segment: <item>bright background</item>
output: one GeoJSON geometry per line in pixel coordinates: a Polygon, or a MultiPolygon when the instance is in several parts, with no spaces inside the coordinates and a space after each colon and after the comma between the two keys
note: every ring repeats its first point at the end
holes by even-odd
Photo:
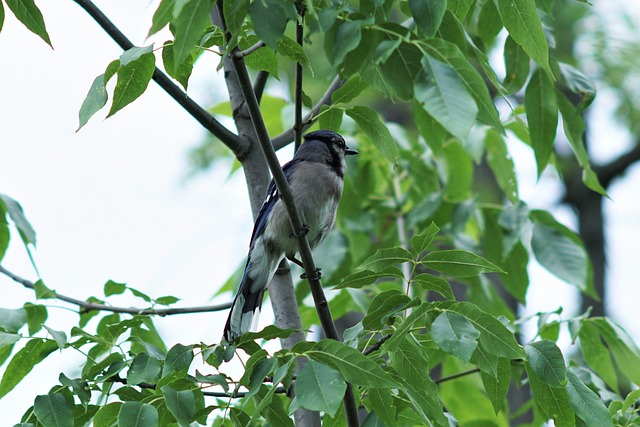
{"type": "MultiPolygon", "coordinates": [[[[36,262],[45,284],[59,293],[83,299],[93,295],[100,297],[106,280],[123,282],[152,296],[173,295],[182,298],[180,306],[199,305],[229,301],[230,294],[213,300],[212,295],[244,260],[252,227],[251,212],[241,171],[230,177],[227,166],[190,178],[186,152],[204,139],[206,131],[153,82],[142,97],[104,122],[106,110],[99,113],[77,134],[77,112],[93,80],[122,52],[75,2],[40,2],[55,51],[26,29],[8,11],[0,41],[0,192],[19,200],[38,235],[36,262]]],[[[640,241],[639,166],[633,168],[610,188],[611,200],[605,203],[609,290],[607,305],[611,316],[640,341],[640,324],[636,306],[640,296],[635,265],[640,241]]],[[[59,371],[73,377],[82,359],[67,352],[51,356],[0,402],[3,422],[17,422],[37,394],[44,394],[56,383],[59,371]]],[[[526,146],[516,141],[509,143],[520,177],[521,198],[532,207],[550,209],[564,222],[575,230],[575,217],[566,209],[553,209],[560,191],[549,174],[536,183],[534,156],[526,146]]],[[[175,316],[155,321],[168,344],[219,341],[227,312],[175,316]]],[[[578,305],[575,290],[539,268],[532,267],[527,313],[565,308],[564,318],[574,313],[578,305]]],[[[149,44],[145,39],[157,3],[140,0],[104,0],[95,2],[137,46],[149,44]]],[[[604,93],[597,96],[592,113],[603,117],[592,131],[595,160],[605,160],[628,147],[632,138],[618,129],[610,115],[612,100],[604,93]]],[[[215,74],[217,57],[201,57],[190,81],[189,95],[206,106],[223,99],[226,92],[220,73],[215,74]]],[[[16,232],[2,266],[35,282],[37,277],[16,232]]],[[[0,306],[15,309],[34,297],[33,292],[0,275],[0,306]]],[[[78,317],[66,309],[49,308],[50,328],[66,330],[78,317]]],[[[602,14],[632,6],[640,13],[640,6],[631,0],[606,2],[596,7],[602,14]]],[[[56,300],[44,300],[48,307],[66,307],[56,300]]],[[[160,45],[168,36],[162,33],[150,40],[160,45]]],[[[141,303],[123,298],[122,305],[136,305],[141,303]]],[[[269,313],[263,313],[261,324],[270,323],[269,313]]]]}

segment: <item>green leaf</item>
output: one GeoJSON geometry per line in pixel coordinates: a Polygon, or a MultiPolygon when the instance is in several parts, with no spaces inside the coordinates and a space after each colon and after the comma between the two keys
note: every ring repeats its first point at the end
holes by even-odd
{"type": "Polygon", "coordinates": [[[425,251],[429,246],[440,229],[434,222],[431,222],[427,228],[421,232],[414,235],[411,239],[411,245],[414,253],[419,254],[425,251]]]}
{"type": "Polygon", "coordinates": [[[343,63],[347,54],[355,49],[359,45],[362,36],[361,31],[362,21],[348,21],[340,24],[335,31],[335,38],[336,42],[332,45],[331,53],[328,57],[330,63],[332,64],[339,65],[343,63]]]}
{"type": "Polygon", "coordinates": [[[46,29],[46,26],[41,12],[36,5],[33,0],[6,0],[7,5],[11,10],[19,21],[23,23],[25,27],[35,34],[41,37],[49,46],[53,47],[46,29]]]}
{"type": "Polygon", "coordinates": [[[22,338],[22,335],[3,332],[0,331],[0,348],[3,348],[12,345],[18,341],[22,338]]]}
{"type": "Polygon", "coordinates": [[[92,116],[106,105],[108,98],[108,94],[106,90],[106,86],[108,82],[117,71],[120,66],[120,60],[114,60],[109,64],[105,73],[95,78],[84,100],[79,112],[79,125],[75,132],[77,132],[87,123],[92,116]]]}
{"type": "Polygon", "coordinates": [[[462,316],[455,313],[444,311],[433,321],[431,328],[431,336],[435,343],[442,349],[468,363],[477,347],[480,333],[469,320],[462,316]]]}
{"type": "Polygon", "coordinates": [[[310,349],[304,352],[310,358],[338,370],[346,381],[350,383],[372,387],[397,387],[396,383],[378,364],[362,354],[357,350],[347,346],[335,340],[326,339],[317,343],[310,349]]]}
{"type": "Polygon", "coordinates": [[[566,387],[570,403],[578,417],[583,420],[587,427],[614,427],[608,410],[599,396],[582,382],[579,377],[569,370],[567,376],[568,381],[566,387]]]}
{"type": "Polygon", "coordinates": [[[464,141],[475,121],[478,112],[478,108],[475,101],[468,91],[455,69],[449,65],[438,61],[427,54],[421,61],[424,70],[419,73],[414,83],[415,99],[420,102],[422,108],[450,133],[460,140],[464,141]]]}
{"type": "Polygon", "coordinates": [[[74,419],[72,407],[65,397],[61,394],[57,393],[50,395],[40,395],[35,398],[34,405],[34,412],[39,422],[45,427],[74,427],[74,419]]]}
{"type": "Polygon", "coordinates": [[[498,0],[498,8],[504,25],[512,38],[522,47],[525,52],[547,72],[551,75],[551,71],[549,65],[549,58],[548,45],[536,7],[534,0],[498,0]]]}
{"type": "Polygon", "coordinates": [[[165,400],[168,409],[178,422],[181,427],[186,426],[190,426],[194,418],[196,410],[196,402],[193,390],[176,390],[169,386],[163,386],[162,390],[165,400]]]}
{"type": "Polygon", "coordinates": [[[161,0],[160,4],[154,13],[152,20],[152,24],[148,33],[146,38],[148,38],[162,29],[170,22],[173,17],[173,12],[175,0],[161,0]]]}
{"type": "Polygon", "coordinates": [[[24,308],[16,309],[8,309],[0,308],[0,328],[6,332],[11,333],[17,333],[19,329],[27,323],[27,313],[24,308]]]}
{"type": "Polygon", "coordinates": [[[568,89],[582,98],[576,109],[581,112],[589,106],[593,101],[596,95],[596,91],[594,83],[580,71],[568,64],[560,62],[558,64],[560,72],[564,82],[568,89]]]}
{"type": "Polygon", "coordinates": [[[506,397],[509,389],[511,378],[511,362],[507,359],[499,357],[497,367],[497,373],[496,377],[490,375],[483,371],[481,373],[481,377],[486,393],[490,400],[496,414],[500,411],[503,410],[506,397]]]}
{"type": "Polygon", "coordinates": [[[146,427],[158,425],[158,412],[156,408],[150,404],[144,403],[137,401],[128,401],[121,406],[118,415],[117,422],[118,427],[146,427]]]}
{"type": "Polygon", "coordinates": [[[175,372],[182,371],[186,372],[194,358],[193,350],[193,346],[186,346],[179,344],[175,344],[168,352],[163,366],[162,375],[163,378],[175,372]]]}
{"type": "Polygon", "coordinates": [[[525,345],[524,349],[528,362],[533,372],[544,382],[552,387],[562,387],[566,381],[566,368],[563,356],[560,350],[554,342],[547,340],[542,340],[525,345]]]}
{"type": "Polygon", "coordinates": [[[442,309],[459,314],[471,321],[473,325],[481,334],[479,338],[480,343],[488,353],[501,357],[512,359],[519,359],[524,357],[524,352],[515,339],[514,334],[510,331],[495,317],[481,310],[474,304],[467,302],[444,302],[437,305],[442,309]]]}
{"type": "Polygon", "coordinates": [[[335,417],[336,411],[341,408],[342,401],[346,388],[346,384],[339,372],[323,364],[310,360],[297,375],[296,386],[296,398],[300,407],[315,411],[321,411],[327,413],[332,417],[335,417]]]}
{"type": "Polygon", "coordinates": [[[474,0],[447,0],[447,8],[456,16],[458,20],[463,21],[471,6],[474,2],[474,0]]]}
{"type": "Polygon", "coordinates": [[[531,368],[528,363],[524,363],[527,372],[531,389],[537,406],[545,417],[553,419],[555,427],[575,427],[575,414],[570,403],[567,391],[564,387],[551,387],[540,379],[531,368]]]}
{"type": "Polygon", "coordinates": [[[601,339],[605,341],[608,351],[613,357],[618,367],[622,370],[622,374],[636,385],[640,385],[640,351],[630,336],[619,326],[609,319],[605,318],[588,319],[595,324],[598,329],[601,339]]]}
{"type": "Polygon", "coordinates": [[[5,14],[4,7],[2,4],[2,2],[0,2],[0,31],[2,30],[5,18],[5,14]]]}
{"type": "Polygon", "coordinates": [[[505,77],[503,81],[503,85],[508,94],[512,94],[520,90],[525,83],[529,74],[530,66],[530,58],[520,46],[514,40],[511,36],[508,36],[505,41],[504,47],[505,77]]]}
{"type": "Polygon", "coordinates": [[[504,130],[496,108],[491,97],[488,87],[484,79],[473,65],[469,61],[466,56],[457,45],[437,38],[435,39],[426,41],[424,46],[432,57],[441,62],[449,65],[456,71],[457,75],[466,88],[468,92],[474,99],[478,108],[477,119],[482,122],[492,127],[498,132],[503,134],[504,130]]]}
{"type": "Polygon", "coordinates": [[[444,427],[449,425],[443,411],[443,407],[438,398],[437,388],[435,384],[428,375],[429,370],[424,368],[429,366],[429,361],[425,349],[419,346],[413,341],[405,339],[397,346],[390,353],[391,366],[403,380],[404,391],[413,405],[416,411],[427,425],[435,425],[444,427]]]}
{"type": "Polygon", "coordinates": [[[504,273],[504,271],[495,265],[478,255],[462,250],[445,250],[441,251],[434,251],[427,254],[421,261],[425,266],[452,276],[461,278],[474,276],[481,273],[494,272],[504,273]]]}
{"type": "Polygon", "coordinates": [[[444,279],[426,273],[422,273],[414,277],[411,281],[412,284],[419,285],[423,290],[430,291],[434,291],[438,293],[442,296],[447,299],[455,300],[455,295],[454,295],[450,284],[444,279]]]}
{"type": "Polygon", "coordinates": [[[225,0],[223,3],[223,13],[225,18],[225,22],[227,26],[227,30],[231,35],[228,48],[232,48],[236,43],[236,38],[241,31],[244,20],[247,13],[250,2],[250,0],[225,0]]]}
{"type": "Polygon", "coordinates": [[[210,23],[209,14],[213,6],[213,0],[186,0],[179,13],[172,22],[175,27],[174,36],[175,36],[173,52],[174,60],[174,66],[173,73],[178,74],[179,68],[184,62],[194,47],[199,41],[205,29],[210,23]]]}
{"type": "Polygon", "coordinates": [[[156,382],[160,374],[162,368],[158,359],[151,357],[147,352],[136,355],[127,373],[127,384],[136,385],[144,382],[147,383],[152,383],[156,382]]]}
{"type": "Polygon", "coordinates": [[[307,56],[304,51],[303,47],[293,40],[285,35],[284,35],[277,41],[277,52],[282,55],[289,59],[302,65],[308,65],[309,61],[307,56]]]}
{"type": "Polygon", "coordinates": [[[353,288],[358,289],[375,283],[378,279],[386,277],[402,277],[402,272],[394,268],[387,268],[380,272],[376,272],[369,270],[365,270],[354,273],[344,278],[341,283],[333,289],[353,288]]]}
{"type": "Polygon", "coordinates": [[[35,294],[37,299],[53,299],[57,298],[56,291],[48,288],[40,278],[39,280],[35,282],[34,287],[35,294]]]}
{"type": "Polygon", "coordinates": [[[155,68],[155,58],[154,54],[150,52],[142,53],[139,57],[135,57],[140,51],[133,52],[129,55],[127,50],[121,58],[121,66],[117,71],[117,82],[114,90],[113,101],[107,117],[111,116],[136,99],[145,91],[153,75],[155,68]],[[123,66],[123,56],[127,63],[123,66]]]}
{"type": "Polygon", "coordinates": [[[182,64],[175,64],[174,55],[174,44],[168,41],[163,45],[162,54],[162,58],[165,70],[170,76],[179,82],[186,91],[188,87],[188,81],[193,69],[193,55],[188,54],[182,64]]]}
{"type": "Polygon", "coordinates": [[[422,68],[420,61],[423,56],[421,52],[415,45],[404,42],[399,44],[397,48],[393,48],[384,44],[391,41],[384,41],[378,46],[378,50],[385,49],[389,49],[391,53],[385,53],[385,57],[388,55],[387,59],[379,65],[381,77],[390,90],[390,97],[397,97],[402,100],[408,101],[414,96],[414,88],[413,83],[422,68]]]}
{"type": "Polygon", "coordinates": [[[459,141],[452,141],[446,144],[442,151],[442,155],[444,162],[446,173],[446,185],[443,197],[447,201],[453,203],[458,203],[466,200],[470,197],[473,178],[473,160],[459,141]]]}
{"type": "Polygon", "coordinates": [[[273,49],[277,49],[277,43],[285,31],[288,20],[296,20],[296,10],[293,2],[283,2],[279,0],[263,0],[252,2],[248,10],[249,15],[253,24],[254,30],[259,39],[266,43],[266,45],[273,49]]]}
{"type": "Polygon", "coordinates": [[[123,403],[121,402],[113,402],[102,407],[97,411],[93,419],[93,427],[112,427],[117,425],[117,420],[119,412],[123,403]]]}
{"type": "Polygon", "coordinates": [[[414,121],[421,135],[435,156],[439,156],[442,150],[442,148],[448,135],[447,131],[432,117],[425,111],[417,100],[414,100],[413,105],[414,121]]]}
{"type": "Polygon", "coordinates": [[[118,295],[124,293],[127,288],[126,284],[122,283],[114,282],[113,280],[109,280],[105,283],[104,288],[104,294],[106,297],[114,295],[118,295]]]}
{"type": "Polygon", "coordinates": [[[573,239],[567,236],[557,229],[547,226],[546,224],[536,223],[533,229],[531,244],[534,255],[540,264],[557,277],[577,287],[583,291],[587,291],[587,282],[589,269],[588,256],[584,248],[573,239]]]}
{"type": "Polygon", "coordinates": [[[68,342],[67,336],[65,332],[52,329],[45,325],[42,325],[47,331],[55,341],[60,349],[64,349],[67,346],[68,342]]]}
{"type": "Polygon", "coordinates": [[[412,306],[410,297],[398,290],[389,290],[380,293],[374,298],[369,307],[365,316],[362,320],[362,324],[365,330],[370,330],[374,331],[382,329],[386,325],[390,318],[395,316],[399,312],[407,309],[412,306]]]}
{"type": "Polygon", "coordinates": [[[354,76],[332,94],[332,104],[344,103],[348,103],[354,100],[362,91],[368,87],[368,83],[359,76],[354,76]]]}
{"type": "Polygon", "coordinates": [[[82,404],[86,404],[90,401],[91,397],[91,393],[90,388],[88,382],[83,380],[79,378],[75,379],[71,379],[62,373],[59,376],[59,380],[61,384],[72,389],[74,394],[79,398],[82,404]]]}
{"type": "MultiPolygon", "coordinates": [[[[278,61],[275,53],[270,47],[263,47],[256,50],[244,58],[246,66],[256,71],[267,71],[277,79],[279,79],[278,70],[278,61]]],[[[248,35],[250,36],[240,38],[239,47],[242,49],[246,49],[258,42],[258,38],[254,35],[248,35]]]]}
{"type": "Polygon", "coordinates": [[[59,348],[57,344],[54,340],[49,340],[36,338],[28,341],[26,345],[13,356],[6,369],[0,382],[0,398],[4,396],[8,393],[32,370],[35,365],[39,363],[55,350],[59,348]]]}
{"type": "Polygon", "coordinates": [[[514,163],[509,153],[505,142],[502,136],[493,129],[488,129],[484,142],[487,153],[487,161],[494,175],[499,186],[503,191],[509,200],[513,203],[518,203],[519,199],[517,181],[514,163]]]}
{"type": "Polygon", "coordinates": [[[525,106],[531,141],[532,148],[534,149],[538,171],[539,177],[550,160],[556,135],[558,120],[558,110],[553,83],[545,72],[541,69],[537,69],[533,74],[525,92],[525,106]]]}
{"type": "Polygon", "coordinates": [[[396,408],[393,403],[393,397],[391,391],[387,389],[377,388],[370,388],[368,391],[368,397],[371,403],[371,408],[377,415],[379,419],[389,426],[396,424],[396,408]]]}
{"type": "Polygon", "coordinates": [[[249,341],[254,341],[257,339],[271,340],[279,338],[285,338],[289,337],[293,333],[298,330],[292,329],[282,329],[277,327],[273,325],[270,325],[258,332],[248,332],[242,335],[240,339],[237,343],[238,345],[249,341]]]}
{"type": "Polygon", "coordinates": [[[395,163],[399,156],[398,146],[387,128],[381,120],[377,112],[367,107],[361,106],[356,106],[346,110],[347,115],[353,119],[370,141],[389,162],[395,163]]]}
{"type": "Polygon", "coordinates": [[[12,198],[4,194],[0,194],[0,203],[4,204],[6,212],[8,213],[10,218],[18,229],[22,240],[25,245],[32,244],[35,246],[36,242],[36,235],[35,231],[25,216],[22,208],[20,204],[12,198]]]}
{"type": "Polygon", "coordinates": [[[325,129],[332,130],[336,132],[339,132],[342,124],[344,112],[343,108],[334,108],[323,105],[321,108],[319,116],[319,125],[321,129],[325,129]]]}
{"type": "Polygon", "coordinates": [[[28,303],[26,303],[23,307],[27,314],[27,318],[28,332],[30,336],[34,335],[36,333],[41,330],[44,323],[47,319],[48,315],[47,310],[44,306],[28,303]]]}
{"type": "Polygon", "coordinates": [[[375,254],[367,258],[360,267],[363,268],[369,269],[375,272],[381,272],[394,265],[406,262],[411,262],[413,258],[412,254],[407,250],[401,247],[394,247],[392,248],[386,248],[377,250],[375,254]]]}
{"type": "Polygon", "coordinates": [[[417,26],[424,35],[430,38],[435,35],[439,27],[447,7],[447,0],[409,0],[409,8],[417,26]]]}
{"type": "Polygon", "coordinates": [[[168,295],[170,296],[164,296],[156,298],[155,301],[158,304],[168,306],[172,305],[180,301],[180,298],[173,296],[168,295]]]}

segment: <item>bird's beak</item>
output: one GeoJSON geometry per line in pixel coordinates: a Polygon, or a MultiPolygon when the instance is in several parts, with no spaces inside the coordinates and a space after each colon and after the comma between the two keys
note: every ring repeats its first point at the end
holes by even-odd
{"type": "Polygon", "coordinates": [[[345,150],[345,155],[355,155],[359,154],[357,150],[346,147],[345,150]]]}

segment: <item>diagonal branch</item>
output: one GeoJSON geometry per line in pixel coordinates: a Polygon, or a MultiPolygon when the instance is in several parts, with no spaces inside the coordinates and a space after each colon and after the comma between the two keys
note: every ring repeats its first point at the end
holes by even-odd
{"type": "MultiPolygon", "coordinates": [[[[170,79],[166,74],[156,67],[153,74],[153,80],[206,129],[219,139],[236,154],[243,152],[243,145],[241,139],[236,135],[230,131],[203,108],[192,99],[174,83],[170,79]]],[[[77,4],[85,10],[103,29],[123,50],[127,50],[135,46],[108,18],[104,13],[89,0],[74,0],[77,4]]]]}
{"type": "Polygon", "coordinates": [[[625,173],[628,168],[634,163],[640,161],[640,141],[637,141],[633,148],[605,165],[597,166],[592,167],[598,176],[600,181],[604,188],[607,188],[614,179],[625,173]]]}
{"type": "MultiPolygon", "coordinates": [[[[180,314],[185,314],[220,311],[230,308],[231,302],[216,305],[173,308],[147,309],[131,307],[124,307],[112,306],[105,304],[95,303],[81,300],[61,294],[56,292],[55,298],[80,307],[80,312],[99,311],[103,311],[136,315],[157,315],[162,316],[180,314]]],[[[36,285],[32,282],[19,276],[0,266],[0,273],[4,274],[16,282],[21,284],[25,287],[34,290],[36,285]]]]}
{"type": "MultiPolygon", "coordinates": [[[[237,74],[238,81],[248,109],[257,137],[281,198],[286,207],[293,231],[303,230],[301,218],[295,203],[291,189],[283,172],[268,134],[243,58],[236,56],[233,52],[229,55],[232,60],[237,74]]],[[[329,307],[318,276],[316,266],[305,233],[299,233],[297,238],[300,253],[322,328],[327,337],[339,341],[337,330],[332,318],[329,307]]],[[[358,426],[357,406],[351,385],[348,383],[344,398],[344,404],[349,426],[358,426]]]]}
{"type": "MultiPolygon", "coordinates": [[[[338,76],[336,76],[318,102],[314,105],[312,109],[302,120],[302,130],[304,130],[311,126],[315,121],[315,119],[323,105],[331,105],[331,98],[334,92],[340,88],[343,85],[345,81],[338,76]]],[[[290,128],[272,139],[272,144],[276,151],[294,141],[295,136],[294,129],[290,128]]]]}

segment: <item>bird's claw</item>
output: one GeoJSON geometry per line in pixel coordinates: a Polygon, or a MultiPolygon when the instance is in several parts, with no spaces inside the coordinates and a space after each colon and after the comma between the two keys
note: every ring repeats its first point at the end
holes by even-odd
{"type": "Polygon", "coordinates": [[[322,277],[321,268],[316,268],[316,270],[314,272],[314,277],[309,278],[306,273],[301,274],[300,278],[303,280],[308,279],[308,278],[311,280],[318,280],[322,277]]]}
{"type": "Polygon", "coordinates": [[[296,239],[300,237],[305,236],[309,233],[310,229],[308,225],[304,224],[302,224],[301,230],[297,233],[291,233],[289,237],[293,239],[296,239]]]}

